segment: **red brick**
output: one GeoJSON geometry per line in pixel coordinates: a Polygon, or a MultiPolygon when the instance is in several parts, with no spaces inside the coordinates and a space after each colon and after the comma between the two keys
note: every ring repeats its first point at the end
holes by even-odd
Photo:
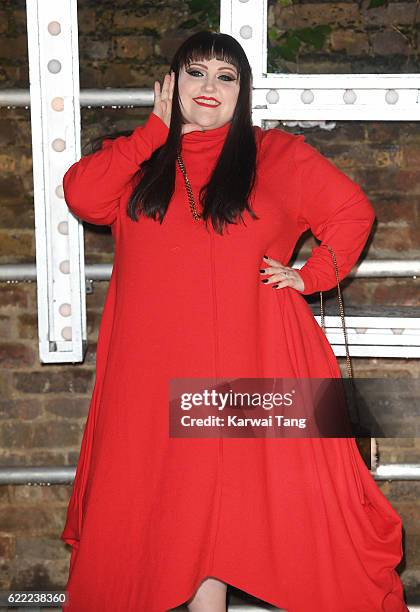
{"type": "Polygon", "coordinates": [[[28,458],[27,463],[34,466],[53,466],[66,465],[66,452],[60,452],[56,449],[46,449],[34,450],[30,449],[28,453],[29,457],[28,458]]]}
{"type": "Polygon", "coordinates": [[[351,306],[363,306],[365,303],[367,307],[371,302],[371,286],[370,279],[360,278],[352,278],[346,286],[345,283],[340,284],[345,291],[346,292],[342,295],[346,305],[351,306]]]}
{"type": "Polygon", "coordinates": [[[420,163],[420,149],[419,144],[406,144],[400,148],[402,148],[402,162],[404,168],[414,168],[418,170],[420,163]]]}
{"type": "Polygon", "coordinates": [[[395,192],[400,192],[406,194],[420,194],[420,172],[413,170],[401,170],[397,167],[381,168],[364,167],[360,166],[354,170],[353,176],[354,180],[360,184],[363,189],[368,193],[378,192],[388,194],[395,192]]]}
{"type": "Polygon", "coordinates": [[[48,399],[44,403],[46,413],[60,417],[66,417],[72,419],[86,418],[90,402],[90,398],[61,398],[48,399]]]}
{"type": "Polygon", "coordinates": [[[85,253],[89,256],[93,253],[105,255],[105,257],[109,263],[113,262],[114,241],[111,233],[107,227],[107,231],[85,231],[85,253]]]}
{"type": "Polygon", "coordinates": [[[388,26],[392,24],[396,26],[401,25],[411,25],[415,22],[416,14],[416,2],[395,2],[392,1],[383,6],[371,9],[367,9],[368,1],[361,9],[362,18],[365,25],[373,26],[388,26]]]}
{"type": "MultiPolygon", "coordinates": [[[[6,120],[8,119],[0,119],[0,145],[12,145],[16,143],[18,131],[18,126],[16,121],[6,120]]],[[[1,12],[0,14],[0,25],[1,23],[1,12]]]]}
{"type": "Polygon", "coordinates": [[[17,176],[7,175],[9,176],[0,176],[0,193],[2,194],[2,198],[7,202],[14,201],[21,204],[22,197],[22,193],[25,192],[22,180],[22,178],[17,176]]]}
{"type": "Polygon", "coordinates": [[[420,481],[392,481],[390,484],[389,493],[389,497],[398,500],[408,500],[415,501],[420,498],[420,481]]]}
{"type": "Polygon", "coordinates": [[[87,366],[91,365],[95,365],[96,363],[97,343],[95,343],[91,341],[89,341],[88,346],[85,357],[85,362],[84,362],[87,366]]]}
{"type": "Polygon", "coordinates": [[[15,506],[12,513],[8,507],[0,507],[0,522],[3,531],[11,534],[26,533],[30,532],[34,535],[48,533],[54,536],[61,527],[61,519],[55,511],[51,511],[47,506],[28,505],[28,506],[15,506]]]}
{"type": "Polygon", "coordinates": [[[344,51],[350,55],[361,55],[369,52],[369,42],[367,34],[354,32],[353,30],[334,30],[330,36],[330,43],[333,51],[344,51]]]}
{"type": "Polygon", "coordinates": [[[3,284],[0,293],[0,307],[11,306],[18,308],[26,308],[28,304],[28,295],[26,287],[3,284]]]}
{"type": "MultiPolygon", "coordinates": [[[[418,297],[419,293],[418,280],[404,279],[390,279],[376,280],[372,280],[372,292],[374,303],[384,305],[409,306],[418,307],[418,297]]],[[[416,365],[420,365],[417,360],[416,365]]]]}
{"type": "Polygon", "coordinates": [[[402,121],[388,122],[384,121],[378,122],[373,121],[365,123],[367,141],[372,142],[382,142],[386,144],[392,143],[401,143],[414,142],[414,143],[419,142],[418,123],[413,121],[401,122],[402,121]]]}
{"type": "Polygon", "coordinates": [[[150,57],[153,53],[153,40],[151,37],[139,36],[118,36],[113,38],[114,52],[114,57],[125,59],[127,58],[140,60],[144,60],[150,57]]]}
{"type": "Polygon", "coordinates": [[[3,342],[0,345],[0,366],[4,368],[13,368],[34,365],[35,357],[34,349],[30,346],[21,343],[3,342]]]}
{"type": "Polygon", "coordinates": [[[135,11],[131,9],[127,10],[126,4],[123,0],[122,10],[114,11],[113,16],[113,22],[112,31],[119,30],[136,32],[144,30],[152,30],[156,31],[156,35],[160,37],[160,33],[172,28],[174,21],[174,8],[171,4],[163,5],[159,5],[157,11],[151,11],[146,5],[138,7],[135,11]]]}
{"type": "Polygon", "coordinates": [[[0,424],[0,437],[2,445],[10,449],[18,449],[31,448],[33,445],[33,423],[24,422],[16,420],[14,421],[5,421],[0,424]]]}
{"type": "Polygon", "coordinates": [[[101,78],[101,87],[121,87],[122,82],[125,87],[129,87],[142,86],[139,80],[140,76],[136,70],[128,63],[117,64],[113,63],[104,65],[104,69],[101,78]]]}
{"type": "Polygon", "coordinates": [[[26,10],[15,7],[18,3],[13,3],[13,12],[9,13],[11,26],[17,32],[24,33],[26,36],[27,26],[27,17],[26,10]]]}
{"type": "Polygon", "coordinates": [[[417,196],[412,196],[399,193],[390,195],[382,194],[376,194],[368,195],[370,202],[373,206],[378,219],[381,223],[396,222],[402,222],[413,225],[418,224],[420,203],[417,196]]]}
{"type": "Polygon", "coordinates": [[[399,146],[392,144],[377,146],[371,146],[367,143],[355,141],[351,147],[346,143],[332,141],[329,143],[324,143],[322,149],[322,153],[332,161],[338,167],[344,171],[354,168],[359,169],[360,167],[369,168],[394,167],[399,163],[401,155],[399,146]]]}
{"type": "Polygon", "coordinates": [[[33,234],[35,226],[33,202],[25,201],[18,204],[16,202],[12,203],[2,203],[0,210],[0,226],[1,230],[13,230],[17,228],[21,229],[29,229],[33,234]]]}
{"type": "Polygon", "coordinates": [[[20,392],[33,394],[42,393],[67,393],[71,394],[76,393],[85,394],[91,390],[94,379],[94,372],[77,366],[67,366],[64,371],[56,371],[51,368],[45,371],[14,372],[13,377],[16,388],[20,392]]]}
{"type": "Polygon", "coordinates": [[[87,332],[88,336],[93,335],[97,337],[98,332],[101,320],[102,314],[101,312],[90,312],[87,317],[87,332]]]}
{"type": "Polygon", "coordinates": [[[87,295],[86,301],[88,312],[90,310],[103,309],[107,292],[109,287],[109,281],[95,281],[93,285],[93,292],[87,295]]]}
{"type": "Polygon", "coordinates": [[[0,419],[32,420],[42,415],[43,411],[38,399],[34,399],[29,400],[23,399],[15,399],[8,398],[0,400],[0,419]]]}
{"type": "Polygon", "coordinates": [[[395,509],[401,517],[402,519],[405,530],[411,534],[415,534],[420,535],[420,523],[418,519],[418,504],[410,501],[404,502],[399,501],[397,502],[394,501],[393,505],[395,509]]]}
{"type": "Polygon", "coordinates": [[[4,231],[0,231],[0,263],[12,263],[27,262],[35,259],[35,248],[34,231],[28,231],[14,230],[4,231]]]}
{"type": "Polygon", "coordinates": [[[0,337],[6,340],[14,337],[15,331],[14,326],[14,322],[13,318],[6,314],[2,316],[0,313],[0,337]]]}
{"type": "Polygon", "coordinates": [[[27,42],[27,37],[24,35],[13,37],[6,37],[4,36],[0,38],[0,58],[15,61],[18,59],[23,60],[21,59],[27,58],[28,51],[27,42]]]}
{"type": "Polygon", "coordinates": [[[401,33],[393,31],[387,32],[379,32],[373,35],[371,39],[372,41],[374,55],[391,55],[402,54],[404,55],[408,53],[409,49],[409,44],[406,38],[401,33]]]}
{"type": "Polygon", "coordinates": [[[8,14],[6,11],[2,10],[1,12],[0,10],[0,34],[3,34],[8,32],[9,25],[8,20],[8,14]]]}
{"type": "Polygon", "coordinates": [[[358,4],[353,2],[349,3],[339,2],[324,4],[314,2],[305,4],[294,4],[284,8],[280,3],[274,6],[273,11],[276,26],[285,29],[310,27],[325,24],[341,25],[347,27],[357,25],[361,26],[361,21],[358,4]]]}
{"type": "MultiPolygon", "coordinates": [[[[97,31],[96,30],[96,14],[94,10],[85,8],[78,6],[78,28],[79,32],[81,35],[97,31]]],[[[83,36],[79,37],[83,39],[83,36]]]]}
{"type": "Polygon", "coordinates": [[[405,225],[399,224],[396,226],[386,225],[379,222],[374,238],[375,249],[376,253],[381,253],[395,256],[402,253],[408,256],[408,252],[417,253],[420,247],[420,226],[405,225]]]}
{"type": "Polygon", "coordinates": [[[37,313],[23,313],[18,315],[17,321],[18,333],[18,337],[22,339],[31,340],[38,340],[38,317],[37,313]]]}
{"type": "Polygon", "coordinates": [[[42,423],[38,422],[32,424],[33,431],[32,434],[32,446],[37,447],[45,447],[49,448],[79,445],[81,440],[84,421],[74,422],[64,419],[62,420],[49,420],[42,423]]]}
{"type": "Polygon", "coordinates": [[[82,38],[80,41],[80,55],[83,56],[84,60],[88,59],[101,60],[106,60],[109,58],[111,47],[109,40],[97,40],[90,38],[82,38]]]}

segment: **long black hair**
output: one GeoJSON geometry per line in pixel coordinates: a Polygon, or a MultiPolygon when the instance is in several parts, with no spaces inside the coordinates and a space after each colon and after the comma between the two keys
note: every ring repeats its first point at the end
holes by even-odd
{"type": "Polygon", "coordinates": [[[150,158],[142,163],[133,177],[134,187],[127,204],[127,215],[136,222],[140,213],[162,223],[170,201],[174,192],[177,161],[176,157],[180,149],[183,119],[179,101],[178,86],[178,77],[181,70],[194,61],[216,59],[230,63],[237,69],[240,86],[236,105],[229,130],[217,162],[208,183],[200,188],[199,201],[203,208],[202,217],[205,222],[211,219],[214,228],[220,235],[228,223],[237,223],[237,217],[243,222],[242,212],[246,209],[254,219],[258,219],[248,201],[252,194],[256,179],[256,167],[257,149],[252,122],[252,71],[244,50],[235,38],[229,35],[208,30],[195,33],[183,42],[174,55],[169,69],[174,71],[175,77],[169,133],[165,144],[154,151],[150,158]]]}

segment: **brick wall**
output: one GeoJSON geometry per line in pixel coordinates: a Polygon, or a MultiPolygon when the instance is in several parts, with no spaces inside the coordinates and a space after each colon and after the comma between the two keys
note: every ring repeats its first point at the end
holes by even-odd
{"type": "MultiPolygon", "coordinates": [[[[0,465],[76,465],[94,379],[96,338],[108,282],[95,282],[93,292],[87,296],[89,350],[84,365],[41,365],[38,358],[36,283],[1,283],[0,300],[0,465]]],[[[418,2],[392,2],[376,9],[367,9],[368,2],[290,2],[283,0],[269,3],[270,59],[273,69],[304,73],[363,72],[418,72],[418,2]],[[275,48],[284,43],[284,33],[324,25],[332,27],[320,49],[302,44],[295,58],[276,56],[275,48]]],[[[308,140],[362,186],[374,206],[378,220],[367,254],[375,258],[419,258],[420,130],[417,122],[341,122],[330,132],[315,127],[304,131],[308,140]]],[[[96,3],[91,0],[79,4],[81,87],[152,87],[156,78],[162,79],[173,51],[191,31],[182,26],[192,17],[188,2],[130,2],[118,0],[96,3]]],[[[67,574],[69,552],[57,537],[63,528],[70,487],[1,486],[0,491],[0,588],[62,588],[67,574]]],[[[0,263],[35,262],[33,195],[29,109],[0,109],[0,263]]],[[[28,88],[25,0],[3,0],[0,12],[0,88],[28,88]]],[[[419,482],[394,482],[378,484],[402,516],[405,530],[405,560],[400,568],[408,597],[420,597],[420,571],[419,482]]],[[[345,305],[361,304],[417,306],[418,282],[411,279],[357,280],[345,283],[345,305]]],[[[83,109],[82,114],[83,142],[115,130],[132,129],[145,120],[151,109],[83,109]]],[[[420,361],[412,359],[354,359],[355,376],[419,377],[420,361]]],[[[86,262],[113,262],[113,244],[108,229],[85,225],[86,262]]],[[[419,462],[420,442],[413,438],[380,441],[381,462],[419,462]]],[[[311,237],[299,245],[298,257],[306,258],[315,242],[311,237]]],[[[206,17],[198,15],[201,27],[207,27],[206,17]]]]}

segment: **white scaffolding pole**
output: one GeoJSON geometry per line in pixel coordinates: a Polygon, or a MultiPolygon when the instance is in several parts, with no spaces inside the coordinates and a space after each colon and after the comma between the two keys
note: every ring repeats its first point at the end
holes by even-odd
{"type": "Polygon", "coordinates": [[[65,202],[62,185],[62,177],[69,166],[80,157],[80,121],[77,10],[76,0],[57,2],[53,0],[27,0],[27,23],[30,87],[36,247],[39,345],[41,363],[83,361],[86,348],[86,319],[83,226],[70,212],[65,202]]]}

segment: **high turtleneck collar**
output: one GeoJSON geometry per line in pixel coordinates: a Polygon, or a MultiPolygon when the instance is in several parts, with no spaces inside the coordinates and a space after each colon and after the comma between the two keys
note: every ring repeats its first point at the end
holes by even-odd
{"type": "Polygon", "coordinates": [[[197,130],[181,135],[182,145],[188,147],[196,143],[202,145],[206,145],[207,143],[210,145],[224,142],[231,125],[231,120],[220,127],[209,129],[203,131],[197,130]]]}

